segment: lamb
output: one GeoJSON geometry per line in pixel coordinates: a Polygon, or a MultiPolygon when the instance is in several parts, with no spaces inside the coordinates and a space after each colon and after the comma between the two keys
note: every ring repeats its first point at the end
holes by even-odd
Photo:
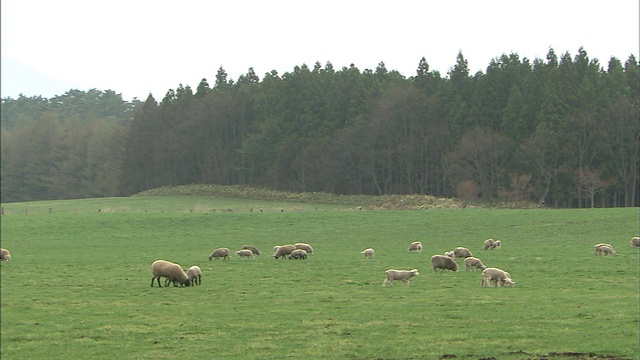
{"type": "Polygon", "coordinates": [[[261,251],[255,246],[251,245],[243,245],[241,249],[244,249],[251,250],[254,255],[261,255],[261,251]]]}
{"type": "Polygon", "coordinates": [[[287,245],[277,246],[274,248],[275,250],[273,255],[272,256],[274,259],[283,258],[286,256],[290,255],[292,251],[296,249],[294,245],[288,244],[287,245]]]}
{"type": "Polygon", "coordinates": [[[360,253],[366,258],[370,258],[375,256],[375,250],[371,248],[368,248],[364,250],[360,253]]]}
{"type": "Polygon", "coordinates": [[[640,247],[640,237],[633,237],[631,240],[631,246],[634,247],[640,247]]]}
{"type": "Polygon", "coordinates": [[[409,252],[414,251],[421,252],[423,247],[421,242],[417,241],[411,243],[408,249],[409,252]]]}
{"type": "Polygon", "coordinates": [[[308,254],[312,254],[314,253],[314,249],[308,244],[298,242],[300,243],[295,243],[294,245],[296,249],[300,249],[305,250],[308,254]]]}
{"type": "Polygon", "coordinates": [[[486,267],[482,262],[480,259],[473,257],[466,257],[465,260],[466,267],[466,271],[471,271],[472,266],[473,267],[477,268],[475,270],[477,271],[478,269],[483,270],[487,269],[486,268],[486,267]]]}
{"type": "Polygon", "coordinates": [[[225,260],[229,259],[230,250],[227,248],[217,248],[219,249],[215,249],[211,254],[210,253],[209,260],[213,259],[217,260],[222,257],[224,261],[225,260]]]}
{"type": "Polygon", "coordinates": [[[431,256],[431,260],[434,272],[437,272],[437,269],[449,270],[457,272],[458,270],[458,266],[456,262],[452,258],[448,256],[438,255],[431,256]]]}
{"type": "Polygon", "coordinates": [[[193,286],[197,285],[201,285],[201,282],[202,272],[199,266],[192,266],[187,270],[187,274],[190,282],[193,286]]]}
{"type": "Polygon", "coordinates": [[[604,253],[605,257],[607,255],[616,254],[616,252],[614,248],[610,245],[606,244],[601,244],[595,248],[595,255],[599,255],[604,253]]]}
{"type": "Polygon", "coordinates": [[[500,269],[496,268],[486,268],[482,273],[483,279],[480,287],[489,287],[492,281],[496,287],[503,286],[512,287],[515,283],[511,278],[510,274],[500,269]]]}
{"type": "Polygon", "coordinates": [[[494,240],[492,239],[488,239],[484,241],[484,250],[489,250],[493,249],[494,240]]]}
{"type": "Polygon", "coordinates": [[[420,275],[417,269],[414,269],[407,271],[390,269],[385,271],[386,277],[383,283],[383,286],[390,284],[395,280],[399,280],[403,281],[406,286],[409,286],[410,282],[410,278],[420,275]]]}
{"type": "Polygon", "coordinates": [[[151,282],[151,287],[153,287],[154,282],[157,278],[158,287],[162,287],[160,281],[160,277],[165,277],[169,279],[169,281],[173,281],[175,287],[178,283],[185,286],[190,286],[190,280],[188,276],[184,271],[180,265],[168,261],[162,260],[157,260],[152,263],[152,272],[153,276],[151,282]]]}
{"type": "Polygon", "coordinates": [[[0,261],[10,261],[11,259],[10,253],[7,249],[1,248],[0,249],[0,261]]]}
{"type": "Polygon", "coordinates": [[[295,249],[290,253],[289,258],[290,259],[306,260],[307,258],[307,252],[303,249],[295,249]]]}
{"type": "Polygon", "coordinates": [[[252,259],[254,259],[254,253],[249,249],[242,249],[235,252],[235,254],[241,258],[252,259]]]}
{"type": "Polygon", "coordinates": [[[456,258],[464,258],[471,257],[473,256],[471,252],[466,248],[462,247],[456,247],[453,251],[453,257],[456,258]]]}

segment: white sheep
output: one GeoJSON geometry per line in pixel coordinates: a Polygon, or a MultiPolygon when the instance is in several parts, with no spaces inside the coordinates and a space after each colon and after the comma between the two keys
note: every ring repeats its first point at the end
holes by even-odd
{"type": "Polygon", "coordinates": [[[229,259],[230,250],[227,248],[217,248],[219,249],[215,249],[211,254],[210,253],[209,260],[213,259],[217,260],[222,257],[224,261],[225,260],[229,259]]]}
{"type": "Polygon", "coordinates": [[[289,259],[307,260],[307,252],[303,249],[294,249],[289,255],[289,259]]]}
{"type": "Polygon", "coordinates": [[[471,271],[471,267],[475,267],[476,272],[478,269],[482,270],[486,269],[486,267],[482,262],[480,259],[473,257],[469,257],[465,258],[466,271],[471,271]]]}
{"type": "Polygon", "coordinates": [[[200,267],[194,265],[187,270],[187,274],[190,282],[193,286],[197,285],[201,285],[201,282],[202,272],[200,267]]]}
{"type": "Polygon", "coordinates": [[[418,241],[411,243],[408,249],[409,252],[414,251],[421,252],[423,248],[422,243],[418,241]]]}
{"type": "Polygon", "coordinates": [[[633,237],[630,242],[632,247],[640,247],[640,237],[633,237]]]}
{"type": "Polygon", "coordinates": [[[9,261],[11,260],[11,256],[9,251],[7,249],[1,248],[0,249],[0,261],[9,261]]]}
{"type": "Polygon", "coordinates": [[[235,254],[241,258],[251,259],[255,259],[254,254],[251,249],[242,249],[235,252],[235,254]]]}
{"type": "Polygon", "coordinates": [[[514,285],[515,283],[511,278],[510,274],[503,270],[496,268],[486,268],[482,273],[483,278],[482,280],[481,287],[489,287],[492,281],[496,287],[501,286],[505,286],[510,287],[514,285]]]}
{"type": "Polygon", "coordinates": [[[360,253],[366,258],[370,258],[375,256],[375,250],[372,248],[368,248],[364,250],[360,253]]]}
{"type": "Polygon", "coordinates": [[[282,258],[284,258],[292,253],[291,252],[295,250],[296,249],[294,245],[289,244],[285,245],[279,246],[274,247],[275,250],[273,255],[271,256],[275,259],[282,258]]]}
{"type": "Polygon", "coordinates": [[[457,247],[451,252],[453,252],[453,256],[451,257],[458,258],[463,258],[472,257],[473,255],[467,248],[461,247],[457,247]]]}
{"type": "Polygon", "coordinates": [[[190,286],[190,281],[188,275],[184,271],[180,265],[168,261],[162,260],[157,260],[152,263],[152,272],[153,276],[151,282],[151,287],[153,287],[154,282],[157,278],[158,287],[162,287],[160,281],[160,277],[165,277],[174,283],[176,287],[178,283],[185,286],[190,286]]]}
{"type": "Polygon", "coordinates": [[[404,282],[404,284],[408,286],[410,283],[410,279],[415,276],[419,275],[418,269],[414,269],[407,271],[390,269],[385,271],[386,275],[383,285],[391,284],[395,280],[400,280],[404,282]]]}
{"type": "Polygon", "coordinates": [[[243,245],[241,249],[244,249],[251,250],[253,254],[258,256],[262,254],[260,250],[255,246],[251,245],[243,245]]]}
{"type": "Polygon", "coordinates": [[[450,270],[456,272],[458,271],[458,264],[454,261],[452,257],[440,255],[435,255],[431,257],[431,260],[434,272],[437,272],[437,269],[450,270]]]}
{"type": "Polygon", "coordinates": [[[305,243],[302,243],[298,242],[300,243],[295,243],[294,245],[296,249],[300,249],[305,250],[308,254],[312,254],[314,253],[314,249],[309,244],[305,243]]]}
{"type": "Polygon", "coordinates": [[[605,256],[607,255],[616,254],[616,252],[614,248],[611,245],[607,244],[601,244],[595,248],[595,255],[599,255],[604,254],[605,256]]]}

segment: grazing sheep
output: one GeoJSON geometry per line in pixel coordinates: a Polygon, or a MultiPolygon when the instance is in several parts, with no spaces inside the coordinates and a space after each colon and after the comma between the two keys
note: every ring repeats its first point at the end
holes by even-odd
{"type": "Polygon", "coordinates": [[[224,261],[225,260],[229,259],[230,250],[227,248],[217,248],[219,249],[215,249],[211,254],[210,253],[209,260],[213,259],[217,260],[222,257],[224,261]]]}
{"type": "Polygon", "coordinates": [[[309,254],[313,254],[314,252],[313,248],[308,244],[304,243],[295,243],[294,245],[296,249],[300,249],[304,250],[309,254]]]}
{"type": "Polygon", "coordinates": [[[640,237],[633,237],[631,240],[631,246],[634,247],[640,247],[640,237]]]}
{"type": "Polygon", "coordinates": [[[466,248],[462,247],[456,247],[453,251],[453,257],[456,258],[464,258],[471,257],[473,256],[471,252],[466,248]]]}
{"type": "Polygon", "coordinates": [[[599,255],[604,254],[605,256],[607,255],[616,254],[616,252],[614,248],[610,245],[606,244],[602,244],[595,248],[595,255],[599,255]]]}
{"type": "Polygon", "coordinates": [[[192,266],[187,270],[187,274],[190,282],[193,286],[197,285],[201,285],[201,282],[202,272],[199,266],[192,266]]]}
{"type": "Polygon", "coordinates": [[[7,249],[1,248],[0,249],[0,261],[9,261],[11,260],[11,256],[9,251],[7,249]]]}
{"type": "Polygon", "coordinates": [[[251,250],[253,254],[258,256],[262,254],[260,250],[255,246],[251,245],[243,245],[241,249],[244,249],[251,250]]]}
{"type": "Polygon", "coordinates": [[[408,249],[409,252],[414,251],[421,252],[423,247],[421,242],[417,241],[411,243],[408,249]]]}
{"type": "Polygon", "coordinates": [[[375,250],[371,248],[368,248],[364,250],[360,253],[366,258],[370,258],[375,256],[375,250]]]}
{"type": "Polygon", "coordinates": [[[496,287],[503,286],[512,287],[515,283],[511,278],[510,274],[500,269],[496,268],[486,268],[482,273],[483,279],[480,287],[489,287],[492,281],[496,287]]]}
{"type": "Polygon", "coordinates": [[[383,286],[390,284],[395,280],[400,280],[404,282],[407,287],[410,283],[410,278],[420,275],[417,269],[414,269],[407,271],[390,269],[385,271],[386,277],[383,283],[383,286]]]}
{"type": "Polygon", "coordinates": [[[174,283],[176,287],[178,283],[185,286],[190,286],[190,281],[188,275],[184,271],[180,265],[168,261],[162,260],[157,260],[152,263],[152,273],[153,275],[151,283],[151,287],[153,287],[154,282],[157,278],[158,287],[162,287],[160,281],[160,277],[165,277],[174,283]]]}
{"type": "Polygon", "coordinates": [[[478,269],[482,270],[486,269],[486,267],[482,262],[480,259],[473,257],[467,257],[469,258],[465,258],[466,270],[467,271],[471,271],[472,266],[473,267],[477,268],[475,270],[477,271],[478,269]]]}
{"type": "Polygon", "coordinates": [[[484,241],[484,250],[489,250],[493,249],[494,240],[492,239],[488,239],[484,241]]]}
{"type": "Polygon", "coordinates": [[[456,272],[458,271],[458,266],[456,262],[452,258],[448,256],[439,255],[435,255],[430,258],[432,263],[434,272],[437,272],[437,269],[450,270],[456,272]]]}
{"type": "Polygon", "coordinates": [[[235,254],[241,258],[251,259],[255,259],[254,254],[251,249],[242,249],[235,252],[235,254]]]}
{"type": "Polygon", "coordinates": [[[289,244],[275,247],[275,250],[273,255],[272,256],[274,259],[283,258],[291,254],[291,252],[295,250],[296,249],[294,245],[289,244]]]}
{"type": "Polygon", "coordinates": [[[303,249],[296,249],[292,251],[289,256],[289,259],[306,260],[307,258],[307,252],[303,249]]]}

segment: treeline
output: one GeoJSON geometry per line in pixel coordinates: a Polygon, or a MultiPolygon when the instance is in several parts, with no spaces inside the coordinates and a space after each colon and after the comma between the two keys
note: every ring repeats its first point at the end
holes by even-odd
{"type": "Polygon", "coordinates": [[[298,192],[326,192],[340,194],[420,194],[492,201],[531,201],[552,207],[639,206],[640,124],[640,73],[637,59],[632,54],[624,63],[612,57],[605,67],[581,48],[575,56],[567,52],[558,57],[551,48],[545,59],[522,59],[514,53],[493,59],[485,71],[471,74],[462,52],[446,76],[431,70],[425,58],[419,61],[415,75],[408,78],[380,63],[376,69],[359,70],[355,65],[335,70],[331,63],[299,66],[281,75],[274,70],[260,79],[251,68],[234,82],[220,67],[212,87],[204,78],[194,90],[188,85],[169,90],[160,102],[150,96],[144,101],[125,102],[112,91],[71,92],[53,99],[29,98],[3,99],[2,130],[2,201],[129,195],[154,187],[188,184],[248,185],[298,192]]]}

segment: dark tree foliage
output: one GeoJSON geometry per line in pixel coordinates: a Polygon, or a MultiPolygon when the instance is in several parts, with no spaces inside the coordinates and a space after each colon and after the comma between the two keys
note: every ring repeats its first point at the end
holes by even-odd
{"type": "Polygon", "coordinates": [[[284,75],[272,70],[260,79],[251,68],[234,82],[222,67],[217,70],[213,88],[202,78],[194,93],[188,85],[169,90],[159,104],[153,97],[128,103],[112,91],[72,91],[51,99],[21,97],[2,99],[2,201],[126,195],[156,187],[199,183],[238,184],[292,191],[317,191],[344,194],[425,194],[510,202],[527,201],[554,207],[639,206],[640,124],[640,67],[633,54],[624,62],[611,57],[605,69],[581,47],[575,56],[550,49],[545,59],[524,59],[512,52],[492,59],[485,71],[472,74],[461,51],[446,77],[430,69],[425,57],[418,62],[415,75],[408,78],[380,63],[375,69],[359,69],[354,65],[336,70],[331,63],[296,66],[284,75]]]}

